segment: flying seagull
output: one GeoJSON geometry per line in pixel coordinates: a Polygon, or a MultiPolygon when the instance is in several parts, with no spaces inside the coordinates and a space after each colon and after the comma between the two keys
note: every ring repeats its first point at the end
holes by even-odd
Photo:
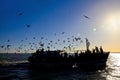
{"type": "Polygon", "coordinates": [[[18,15],[21,16],[24,14],[21,12],[19,12],[18,15]]]}
{"type": "Polygon", "coordinates": [[[4,48],[4,46],[1,46],[1,48],[4,48]]]}
{"type": "Polygon", "coordinates": [[[30,25],[29,24],[25,25],[29,28],[30,28],[30,25]]]}
{"type": "Polygon", "coordinates": [[[56,32],[54,35],[56,36],[56,32]]]}
{"type": "Polygon", "coordinates": [[[12,45],[7,45],[7,49],[8,48],[12,45]]]}
{"type": "Polygon", "coordinates": [[[27,40],[27,38],[24,39],[27,40]]]}
{"type": "Polygon", "coordinates": [[[40,38],[43,39],[43,37],[40,38]]]}
{"type": "Polygon", "coordinates": [[[32,38],[35,39],[35,37],[32,38]]]}
{"type": "Polygon", "coordinates": [[[23,42],[23,40],[20,41],[23,42]]]}
{"type": "Polygon", "coordinates": [[[85,18],[90,19],[88,16],[84,15],[83,15],[85,18]]]}
{"type": "Polygon", "coordinates": [[[10,42],[10,40],[7,40],[7,42],[10,42]]]}
{"type": "Polygon", "coordinates": [[[63,35],[65,32],[62,32],[63,35]]]}

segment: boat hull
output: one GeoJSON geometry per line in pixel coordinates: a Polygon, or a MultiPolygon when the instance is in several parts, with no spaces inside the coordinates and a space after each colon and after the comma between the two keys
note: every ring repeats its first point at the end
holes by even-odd
{"type": "Polygon", "coordinates": [[[108,58],[109,54],[109,52],[106,52],[108,53],[97,55],[93,55],[95,56],[91,55],[83,56],[76,58],[77,60],[72,61],[74,62],[32,62],[30,63],[30,67],[34,69],[49,70],[62,70],[67,69],[65,70],[70,69],[94,69],[98,68],[96,69],[104,68],[106,66],[106,62],[108,58]]]}

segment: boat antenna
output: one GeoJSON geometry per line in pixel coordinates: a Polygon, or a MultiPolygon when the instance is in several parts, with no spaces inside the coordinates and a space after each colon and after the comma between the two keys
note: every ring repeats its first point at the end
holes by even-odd
{"type": "Polygon", "coordinates": [[[87,38],[85,38],[86,40],[86,50],[89,51],[90,42],[89,42],[87,38]]]}

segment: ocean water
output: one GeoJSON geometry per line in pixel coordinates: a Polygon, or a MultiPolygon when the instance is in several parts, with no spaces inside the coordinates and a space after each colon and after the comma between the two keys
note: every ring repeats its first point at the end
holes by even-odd
{"type": "Polygon", "coordinates": [[[120,80],[120,53],[110,53],[107,63],[107,65],[105,69],[99,70],[93,70],[95,71],[89,70],[91,71],[83,70],[77,70],[56,72],[48,72],[34,71],[30,69],[27,67],[22,67],[24,66],[19,67],[9,66],[5,64],[15,64],[20,63],[27,62],[27,57],[31,55],[29,54],[0,54],[0,64],[4,64],[4,66],[0,67],[0,80],[120,80]]]}

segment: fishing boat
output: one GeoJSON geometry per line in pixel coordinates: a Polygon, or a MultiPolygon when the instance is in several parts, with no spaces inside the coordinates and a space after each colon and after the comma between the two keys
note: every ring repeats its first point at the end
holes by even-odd
{"type": "Polygon", "coordinates": [[[71,53],[68,53],[62,50],[58,50],[50,51],[52,50],[44,51],[43,47],[42,49],[35,50],[37,51],[34,53],[29,57],[28,58],[29,64],[30,62],[30,67],[31,67],[35,69],[51,69],[55,70],[58,69],[56,70],[60,69],[58,70],[65,69],[71,69],[75,68],[79,69],[84,68],[86,69],[87,67],[87,69],[92,68],[94,69],[95,68],[105,67],[106,66],[106,62],[108,58],[110,52],[104,52],[101,46],[100,48],[96,47],[92,51],[89,49],[90,43],[86,37],[86,49],[85,51],[77,52],[79,51],[69,54],[71,53]]]}

